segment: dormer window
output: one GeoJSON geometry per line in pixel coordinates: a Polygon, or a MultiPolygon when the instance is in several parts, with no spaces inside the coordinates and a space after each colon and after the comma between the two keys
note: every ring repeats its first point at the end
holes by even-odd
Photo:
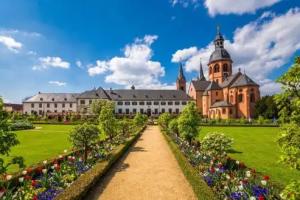
{"type": "Polygon", "coordinates": [[[148,95],[145,95],[146,98],[148,98],[148,95]]]}
{"type": "Polygon", "coordinates": [[[43,98],[40,98],[40,101],[43,101],[43,98]]]}
{"type": "Polygon", "coordinates": [[[64,98],[64,101],[67,101],[67,98],[64,98]]]}
{"type": "Polygon", "coordinates": [[[53,101],[56,99],[52,98],[52,102],[53,101]]]}

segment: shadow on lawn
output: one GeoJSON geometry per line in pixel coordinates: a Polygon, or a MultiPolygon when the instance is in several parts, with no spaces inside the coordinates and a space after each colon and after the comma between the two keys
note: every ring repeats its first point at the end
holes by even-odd
{"type": "Polygon", "coordinates": [[[235,154],[239,154],[243,153],[243,152],[232,149],[230,149],[230,151],[229,149],[227,153],[235,154]]]}

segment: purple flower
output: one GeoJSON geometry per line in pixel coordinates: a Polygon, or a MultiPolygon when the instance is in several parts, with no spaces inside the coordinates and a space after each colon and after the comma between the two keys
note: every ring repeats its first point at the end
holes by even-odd
{"type": "Polygon", "coordinates": [[[38,200],[53,200],[61,191],[62,190],[53,189],[51,188],[39,194],[38,195],[38,200]]]}
{"type": "Polygon", "coordinates": [[[268,192],[269,191],[265,188],[258,186],[253,186],[252,189],[253,194],[257,197],[262,196],[267,196],[268,192]]]}

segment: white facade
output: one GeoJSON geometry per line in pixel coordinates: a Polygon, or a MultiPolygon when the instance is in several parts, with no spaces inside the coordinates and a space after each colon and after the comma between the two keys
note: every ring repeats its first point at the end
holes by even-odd
{"type": "Polygon", "coordinates": [[[47,113],[62,113],[73,112],[77,112],[77,106],[75,102],[53,102],[49,103],[45,102],[31,103],[24,102],[23,105],[23,113],[26,114],[31,114],[44,115],[47,113]]]}

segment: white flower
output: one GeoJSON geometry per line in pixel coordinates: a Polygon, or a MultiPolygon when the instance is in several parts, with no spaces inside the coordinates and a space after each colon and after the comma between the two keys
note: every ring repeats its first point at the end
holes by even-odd
{"type": "Polygon", "coordinates": [[[79,158],[79,161],[82,162],[82,158],[79,158]]]}
{"type": "Polygon", "coordinates": [[[203,159],[206,159],[208,157],[204,156],[203,155],[203,159]]]}
{"type": "Polygon", "coordinates": [[[57,168],[58,166],[58,164],[54,164],[54,168],[57,168]]]}
{"type": "Polygon", "coordinates": [[[59,158],[63,158],[63,156],[61,155],[59,155],[59,158]]]}
{"type": "Polygon", "coordinates": [[[237,160],[236,159],[236,164],[240,165],[238,164],[241,163],[237,160]]]}
{"type": "Polygon", "coordinates": [[[76,159],[74,155],[72,158],[74,161],[76,159]]]}
{"type": "Polygon", "coordinates": [[[224,189],[227,190],[228,188],[228,186],[224,186],[224,189]]]}
{"type": "Polygon", "coordinates": [[[72,159],[72,156],[68,156],[68,159],[72,159]]]}
{"type": "Polygon", "coordinates": [[[42,171],[44,175],[45,174],[47,173],[47,169],[43,169],[42,171]]]}
{"type": "Polygon", "coordinates": [[[267,185],[267,181],[265,180],[261,180],[261,184],[263,185],[267,185]]]}
{"type": "Polygon", "coordinates": [[[246,171],[246,177],[251,177],[251,172],[250,171],[246,171]]]}
{"type": "Polygon", "coordinates": [[[43,163],[45,166],[47,164],[47,160],[44,160],[43,163]]]}
{"type": "Polygon", "coordinates": [[[20,184],[21,183],[24,181],[24,177],[20,177],[19,180],[20,184]]]}
{"type": "Polygon", "coordinates": [[[248,199],[251,200],[256,200],[256,197],[252,196],[248,199]]]}
{"type": "Polygon", "coordinates": [[[27,173],[27,171],[25,170],[21,172],[23,173],[21,174],[26,175],[27,173]]]}
{"type": "Polygon", "coordinates": [[[208,176],[208,173],[206,172],[202,175],[204,176],[208,176]]]}
{"type": "Polygon", "coordinates": [[[218,173],[219,169],[219,168],[215,168],[215,169],[218,173]]]}
{"type": "Polygon", "coordinates": [[[244,185],[239,185],[238,188],[241,192],[244,188],[243,187],[243,186],[244,185]]]}
{"type": "Polygon", "coordinates": [[[227,173],[226,178],[227,179],[229,180],[231,178],[227,173]]]}
{"type": "Polygon", "coordinates": [[[67,153],[67,149],[66,150],[65,148],[64,153],[67,153]]]}
{"type": "Polygon", "coordinates": [[[54,169],[54,166],[51,166],[51,169],[54,169]]]}
{"type": "Polygon", "coordinates": [[[8,180],[8,181],[12,179],[12,175],[6,175],[6,180],[8,180]]]}

